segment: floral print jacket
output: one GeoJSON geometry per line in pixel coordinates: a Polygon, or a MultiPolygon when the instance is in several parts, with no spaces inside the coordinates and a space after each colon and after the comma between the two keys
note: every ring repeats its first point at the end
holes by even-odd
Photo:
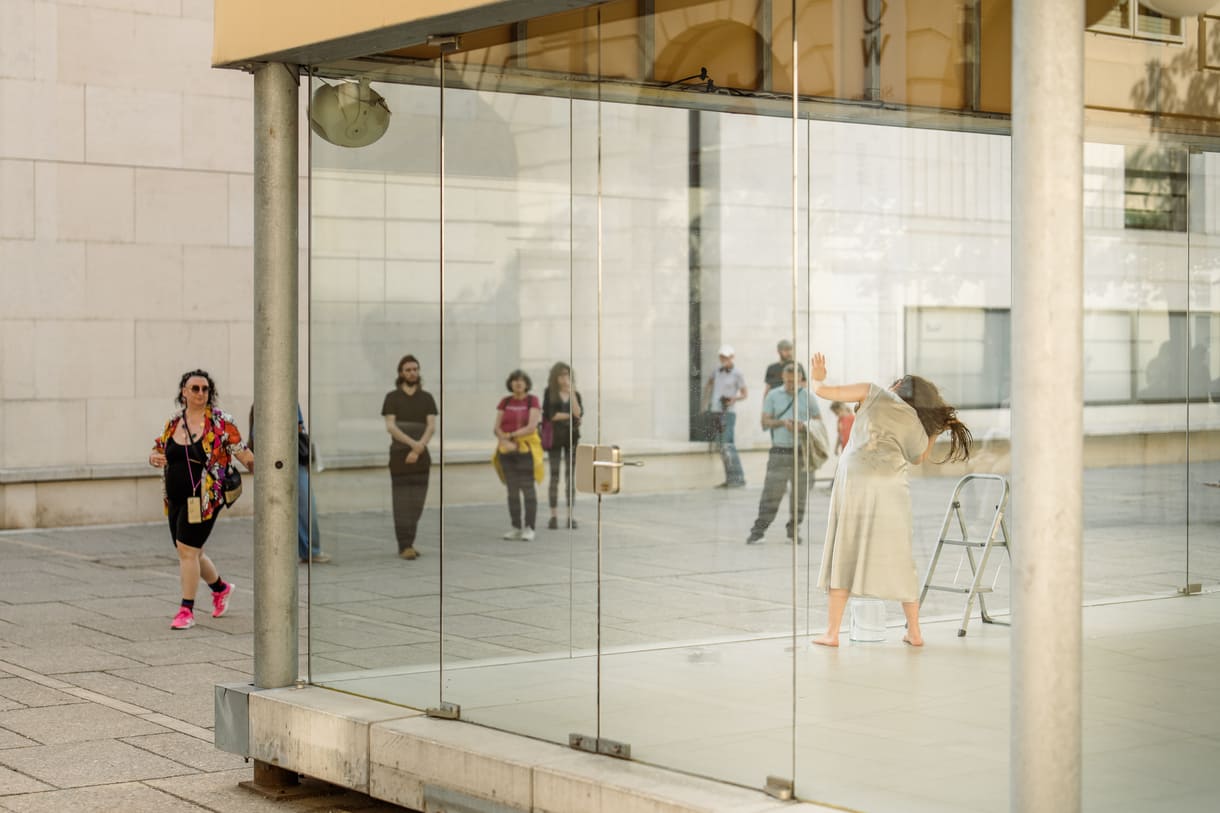
{"type": "MultiPolygon", "coordinates": [[[[234,453],[247,449],[247,445],[240,435],[231,415],[213,407],[206,413],[202,445],[203,450],[207,457],[201,493],[202,501],[202,520],[209,520],[223,504],[223,484],[225,472],[232,460],[234,453]]],[[[164,454],[169,440],[183,418],[183,411],[178,411],[169,418],[161,435],[154,440],[155,451],[164,454]]],[[[164,468],[162,474],[163,497],[165,514],[169,514],[169,501],[165,489],[164,468]]]]}

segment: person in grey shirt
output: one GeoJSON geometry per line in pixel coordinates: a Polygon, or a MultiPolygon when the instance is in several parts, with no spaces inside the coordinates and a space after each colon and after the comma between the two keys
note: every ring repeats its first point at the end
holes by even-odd
{"type": "Polygon", "coordinates": [[[740,460],[735,445],[735,429],[736,415],[733,410],[736,403],[747,398],[748,394],[745,378],[734,366],[735,350],[727,344],[720,347],[718,353],[720,366],[708,379],[704,389],[704,409],[721,414],[718,442],[726,479],[718,488],[743,488],[746,483],[740,460]]]}

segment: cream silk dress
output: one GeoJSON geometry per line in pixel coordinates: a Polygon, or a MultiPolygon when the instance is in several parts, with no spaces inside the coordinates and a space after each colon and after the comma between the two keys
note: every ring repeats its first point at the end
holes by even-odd
{"type": "Polygon", "coordinates": [[[840,459],[834,480],[818,585],[824,589],[846,589],[852,594],[907,602],[918,600],[918,582],[912,552],[912,512],[907,470],[910,463],[916,462],[927,448],[928,439],[914,409],[891,392],[871,384],[868,395],[857,412],[848,445],[840,459]]]}

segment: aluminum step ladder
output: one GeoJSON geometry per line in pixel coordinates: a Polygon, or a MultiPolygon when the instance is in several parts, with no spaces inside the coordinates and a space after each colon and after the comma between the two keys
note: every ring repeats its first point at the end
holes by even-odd
{"type": "Polygon", "coordinates": [[[1010,492],[1008,482],[1003,476],[994,474],[968,474],[960,479],[954,489],[938,540],[925,577],[919,599],[921,608],[928,591],[932,590],[962,594],[967,597],[957,637],[965,637],[973,605],[977,597],[983,623],[1007,625],[1011,622],[998,621],[988,614],[983,594],[993,592],[1002,565],[996,569],[995,576],[990,586],[983,586],[982,581],[992,550],[1003,547],[1011,565],[1010,538],[1005,515],[1010,492]],[[998,481],[998,498],[995,502],[985,539],[971,537],[962,511],[961,492],[968,483],[978,480],[998,481]],[[946,546],[959,547],[963,552],[953,576],[952,584],[937,584],[933,581],[942,552],[946,546]],[[969,586],[958,582],[963,570],[963,563],[968,563],[970,571],[969,586]],[[956,538],[949,537],[955,523],[958,534],[956,538]],[[975,558],[975,550],[982,550],[979,559],[975,558]]]}

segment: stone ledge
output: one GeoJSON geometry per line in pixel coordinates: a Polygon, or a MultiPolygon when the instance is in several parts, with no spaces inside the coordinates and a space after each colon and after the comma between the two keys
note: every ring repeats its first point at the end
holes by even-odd
{"type": "Polygon", "coordinates": [[[761,792],[647,765],[572,750],[566,747],[465,722],[433,719],[416,710],[312,686],[251,692],[249,705],[250,757],[417,810],[431,809],[447,798],[458,797],[486,805],[486,809],[542,813],[813,813],[834,809],[807,803],[777,801],[761,792]]]}
{"type": "Polygon", "coordinates": [[[422,715],[419,711],[315,687],[265,690],[251,692],[249,702],[249,757],[364,793],[368,793],[370,760],[369,731],[371,724],[399,718],[422,715]]]}

